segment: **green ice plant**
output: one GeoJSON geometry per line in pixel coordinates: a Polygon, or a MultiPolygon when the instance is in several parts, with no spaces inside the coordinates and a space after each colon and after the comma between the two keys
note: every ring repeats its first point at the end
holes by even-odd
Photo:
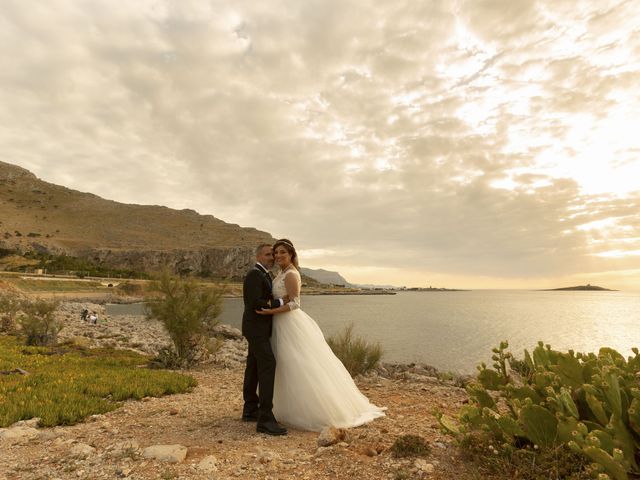
{"type": "Polygon", "coordinates": [[[479,432],[487,433],[507,453],[521,448],[554,449],[563,445],[587,458],[592,462],[588,471],[600,480],[625,480],[640,473],[640,356],[637,348],[632,349],[634,355],[626,358],[612,348],[601,348],[597,354],[591,353],[559,352],[540,342],[531,353],[525,350],[523,360],[516,360],[507,350],[509,344],[505,341],[493,349],[492,368],[481,363],[477,377],[467,388],[470,400],[459,412],[458,422],[440,415],[440,423],[449,432],[461,440],[479,432]]]}

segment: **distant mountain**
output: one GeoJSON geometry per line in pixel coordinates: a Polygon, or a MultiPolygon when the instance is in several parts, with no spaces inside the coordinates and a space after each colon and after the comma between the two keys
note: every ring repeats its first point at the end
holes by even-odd
{"type": "Polygon", "coordinates": [[[21,254],[33,252],[72,256],[89,260],[95,264],[111,268],[151,272],[166,264],[177,272],[232,279],[240,279],[254,261],[254,247],[260,243],[275,241],[269,233],[228,223],[209,215],[201,215],[192,210],[176,210],[165,207],[128,204],[107,200],[90,193],[84,193],[42,181],[26,169],[0,161],[0,252],[15,251],[21,254]]]}
{"type": "Polygon", "coordinates": [[[365,284],[353,284],[352,286],[363,289],[395,289],[402,288],[404,287],[399,287],[392,285],[387,285],[365,284]]]}
{"type": "Polygon", "coordinates": [[[320,283],[327,284],[347,286],[352,286],[348,281],[337,272],[330,271],[322,269],[313,269],[301,267],[301,273],[315,280],[320,283]]]}

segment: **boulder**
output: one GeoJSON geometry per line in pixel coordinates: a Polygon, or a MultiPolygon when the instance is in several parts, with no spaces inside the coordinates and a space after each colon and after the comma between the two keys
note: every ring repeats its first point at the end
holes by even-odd
{"type": "Polygon", "coordinates": [[[348,437],[347,431],[342,428],[329,427],[325,427],[321,432],[317,439],[317,443],[319,447],[326,447],[337,444],[337,443],[346,441],[348,437]]]}
{"type": "Polygon", "coordinates": [[[218,466],[218,461],[216,457],[212,455],[209,455],[201,460],[198,465],[198,469],[202,471],[207,473],[216,472],[218,469],[217,464],[218,466]]]}
{"type": "Polygon", "coordinates": [[[224,324],[219,324],[214,327],[212,331],[213,335],[219,335],[227,339],[231,339],[236,340],[242,338],[242,334],[240,330],[234,327],[224,324]]]}

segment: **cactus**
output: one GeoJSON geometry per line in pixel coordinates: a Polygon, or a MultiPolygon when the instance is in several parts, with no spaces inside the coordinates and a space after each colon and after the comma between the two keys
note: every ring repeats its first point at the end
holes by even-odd
{"type": "Polygon", "coordinates": [[[546,409],[538,405],[528,405],[521,409],[519,420],[522,425],[528,439],[536,445],[543,447],[552,447],[556,442],[558,434],[558,422],[555,416],[546,409]]]}
{"type": "Polygon", "coordinates": [[[627,412],[629,420],[629,424],[637,436],[640,436],[640,399],[635,397],[634,397],[631,402],[627,412]]]}
{"type": "Polygon", "coordinates": [[[600,424],[604,425],[608,424],[609,419],[604,409],[603,403],[599,400],[592,393],[586,392],[586,402],[600,424]]]}
{"type": "Polygon", "coordinates": [[[635,455],[638,450],[639,444],[638,440],[634,438],[632,433],[627,428],[621,418],[614,414],[608,426],[608,429],[613,438],[614,443],[624,454],[625,459],[631,464],[634,472],[639,472],[640,470],[635,460],[635,455]]]}
{"type": "Polygon", "coordinates": [[[591,446],[582,449],[583,453],[596,463],[600,465],[616,480],[628,480],[628,476],[625,470],[621,465],[619,460],[616,459],[600,448],[591,446]]]}
{"type": "Polygon", "coordinates": [[[621,417],[622,413],[621,397],[619,384],[617,375],[608,369],[607,368],[604,377],[603,390],[609,406],[610,406],[612,413],[618,417],[621,417]]]}
{"type": "Polygon", "coordinates": [[[503,379],[496,371],[485,368],[481,369],[478,375],[478,380],[485,389],[494,391],[499,390],[500,387],[504,385],[503,379]]]}
{"type": "Polygon", "coordinates": [[[438,421],[445,431],[457,437],[461,436],[461,431],[459,427],[455,423],[452,419],[447,416],[442,414],[438,414],[437,417],[438,421]]]}
{"type": "Polygon", "coordinates": [[[568,389],[562,387],[560,395],[560,399],[565,411],[573,417],[577,419],[579,418],[579,414],[578,409],[568,389]]]}
{"type": "Polygon", "coordinates": [[[493,437],[505,452],[535,444],[541,449],[551,449],[563,444],[594,462],[586,470],[600,479],[627,480],[628,474],[639,475],[640,471],[636,458],[640,458],[640,390],[638,386],[640,378],[640,350],[633,349],[634,356],[627,359],[611,348],[601,348],[597,354],[591,353],[558,352],[541,342],[531,352],[524,350],[524,360],[518,362],[526,364],[527,374],[516,383],[509,375],[509,363],[514,357],[507,351],[508,343],[503,341],[493,352],[493,368],[481,364],[476,382],[467,388],[471,401],[459,413],[460,428],[449,419],[441,416],[440,424],[459,439],[476,431],[482,431],[493,437]]]}
{"type": "Polygon", "coordinates": [[[583,373],[583,369],[578,359],[573,354],[558,354],[558,363],[550,367],[552,371],[558,374],[563,384],[575,389],[582,385],[584,382],[583,373]]]}
{"type": "Polygon", "coordinates": [[[579,423],[574,417],[567,417],[569,418],[564,418],[558,421],[557,429],[558,437],[558,441],[562,443],[567,443],[571,441],[576,442],[584,443],[584,435],[588,432],[583,423],[581,428],[579,423]]]}

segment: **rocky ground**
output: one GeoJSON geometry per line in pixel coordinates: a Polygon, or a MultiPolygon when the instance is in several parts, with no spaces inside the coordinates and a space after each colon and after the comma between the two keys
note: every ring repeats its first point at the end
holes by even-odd
{"type": "MultiPolygon", "coordinates": [[[[375,404],[388,407],[387,416],[364,426],[341,432],[316,433],[290,429],[288,436],[272,437],[255,432],[255,424],[241,422],[243,362],[246,344],[231,327],[221,327],[219,333],[227,339],[211,362],[189,372],[198,380],[198,386],[190,393],[126,402],[122,408],[104,415],[96,415],[79,425],[46,429],[36,428],[36,421],[28,421],[0,431],[0,479],[20,480],[53,479],[107,479],[120,478],[143,479],[361,479],[399,479],[418,478],[441,479],[480,479],[449,437],[441,433],[433,412],[437,410],[454,415],[467,398],[465,391],[450,382],[440,381],[428,367],[417,365],[402,366],[386,365],[373,374],[355,379],[358,386],[375,404]],[[396,458],[390,449],[394,441],[403,434],[421,435],[431,444],[431,453],[424,458],[396,458]]],[[[79,320],[80,303],[64,303],[59,314],[65,325],[61,337],[88,344],[114,346],[152,353],[169,341],[159,324],[131,316],[106,317],[102,306],[93,304],[88,308],[99,313],[98,325],[89,325],[79,320]]]]}

